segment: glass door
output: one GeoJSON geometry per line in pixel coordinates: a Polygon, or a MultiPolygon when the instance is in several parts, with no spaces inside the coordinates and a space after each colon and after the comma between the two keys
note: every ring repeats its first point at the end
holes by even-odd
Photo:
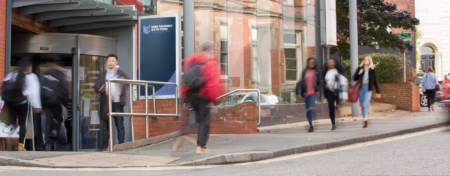
{"type": "Polygon", "coordinates": [[[100,94],[95,92],[94,87],[96,81],[101,73],[105,70],[106,66],[106,57],[100,56],[84,55],[80,55],[79,71],[78,73],[80,86],[79,97],[80,103],[79,112],[80,116],[79,125],[79,145],[80,143],[79,150],[95,150],[101,148],[102,135],[101,131],[102,127],[101,121],[99,116],[100,98],[100,94]]]}

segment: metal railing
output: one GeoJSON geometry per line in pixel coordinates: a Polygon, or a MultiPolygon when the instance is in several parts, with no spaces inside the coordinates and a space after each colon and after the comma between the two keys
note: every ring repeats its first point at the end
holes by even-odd
{"type": "Polygon", "coordinates": [[[113,139],[112,116],[131,116],[131,121],[132,141],[134,141],[134,125],[133,120],[134,116],[141,116],[146,118],[146,138],[150,137],[149,136],[148,131],[148,116],[155,117],[179,117],[178,104],[178,85],[175,83],[166,82],[146,81],[137,80],[115,79],[107,80],[108,86],[108,90],[111,90],[111,83],[116,83],[129,84],[130,113],[112,112],[112,102],[111,91],[108,91],[109,115],[109,151],[112,152],[113,150],[113,139]],[[156,107],[156,103],[155,88],[153,85],[172,85],[175,86],[175,114],[157,114],[156,107]],[[133,98],[133,88],[132,90],[133,85],[141,85],[145,86],[145,113],[133,113],[133,104],[132,106],[133,98]],[[153,113],[148,113],[148,86],[152,87],[153,113]],[[150,86],[149,84],[154,84],[150,86]]]}
{"type": "Polygon", "coordinates": [[[257,100],[258,112],[258,121],[257,125],[259,125],[261,122],[261,100],[260,91],[257,89],[237,89],[235,90],[234,90],[218,97],[216,98],[219,99],[220,99],[230,95],[236,92],[256,92],[257,94],[257,98],[258,102],[257,100]]]}

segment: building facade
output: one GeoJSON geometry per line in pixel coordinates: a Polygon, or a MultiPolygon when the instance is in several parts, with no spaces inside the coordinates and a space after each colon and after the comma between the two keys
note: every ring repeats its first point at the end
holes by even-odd
{"type": "Polygon", "coordinates": [[[450,51],[446,50],[446,48],[450,47],[450,34],[448,34],[447,29],[450,29],[449,19],[450,19],[450,0],[415,0],[417,17],[421,21],[418,30],[422,36],[417,42],[417,49],[420,56],[420,69],[426,71],[427,67],[430,66],[434,67],[437,76],[439,81],[443,80],[445,75],[450,75],[450,51]]]}

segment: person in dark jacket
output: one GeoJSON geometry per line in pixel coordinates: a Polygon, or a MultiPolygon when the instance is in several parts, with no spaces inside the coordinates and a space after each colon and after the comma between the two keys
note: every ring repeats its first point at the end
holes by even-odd
{"type": "Polygon", "coordinates": [[[43,136],[45,148],[45,151],[53,151],[54,142],[56,137],[61,147],[61,150],[65,150],[67,147],[67,138],[66,133],[60,133],[62,129],[65,130],[65,119],[68,117],[64,117],[63,112],[63,108],[68,106],[68,83],[67,78],[62,69],[58,64],[58,59],[57,61],[55,57],[53,61],[46,64],[46,67],[49,68],[43,75],[41,96],[42,104],[42,122],[43,136]],[[55,95],[55,99],[47,98],[55,95]]]}
{"type": "Polygon", "coordinates": [[[299,99],[305,99],[305,103],[307,112],[307,116],[310,127],[308,131],[309,132],[313,132],[314,130],[313,124],[312,122],[315,104],[318,94],[321,90],[320,88],[320,84],[322,79],[321,71],[317,68],[316,63],[316,59],[315,57],[311,57],[307,59],[307,66],[302,72],[301,79],[297,82],[296,87],[296,95],[297,95],[299,99]]]}
{"type": "Polygon", "coordinates": [[[344,70],[341,65],[339,61],[333,59],[329,59],[331,60],[328,60],[324,70],[325,70],[324,75],[325,89],[324,93],[328,103],[329,113],[330,119],[332,123],[332,127],[331,131],[335,131],[337,128],[335,124],[336,112],[336,110],[339,106],[339,100],[340,102],[339,94],[339,90],[337,89],[337,85],[339,85],[339,78],[340,74],[345,76],[344,70]]]}
{"type": "Polygon", "coordinates": [[[354,74],[353,79],[354,81],[358,81],[361,83],[360,86],[359,99],[361,107],[364,120],[364,124],[363,128],[367,128],[368,126],[368,121],[370,113],[370,102],[372,95],[373,87],[375,87],[377,93],[375,97],[377,98],[381,98],[380,90],[379,88],[374,64],[371,56],[366,56],[363,61],[354,74]]]}
{"type": "MultiPolygon", "coordinates": [[[[119,68],[118,63],[118,58],[115,54],[111,54],[107,56],[107,61],[108,69],[100,74],[95,84],[94,88],[96,92],[100,93],[100,110],[99,114],[102,122],[104,123],[103,128],[103,144],[100,149],[102,150],[106,150],[108,146],[109,138],[109,118],[108,114],[109,110],[108,95],[109,92],[108,87],[106,80],[113,79],[129,79],[126,73],[119,68]]],[[[111,83],[112,112],[124,112],[124,107],[126,104],[126,96],[127,88],[124,84],[116,83],[111,83]]],[[[113,117],[117,130],[119,144],[124,143],[125,136],[124,117],[117,116],[113,117]]]]}
{"type": "Polygon", "coordinates": [[[208,42],[201,46],[201,52],[196,53],[184,59],[183,70],[186,74],[190,67],[201,64],[200,68],[201,72],[200,78],[202,79],[204,83],[201,87],[197,88],[193,88],[186,85],[187,84],[183,79],[182,92],[182,97],[184,101],[184,106],[187,110],[190,103],[196,114],[196,120],[199,125],[198,130],[197,149],[196,153],[204,153],[209,151],[206,147],[207,142],[209,137],[210,127],[210,121],[211,113],[210,115],[211,103],[216,102],[222,89],[220,82],[220,73],[219,62],[210,54],[213,53],[214,43],[208,42]]]}

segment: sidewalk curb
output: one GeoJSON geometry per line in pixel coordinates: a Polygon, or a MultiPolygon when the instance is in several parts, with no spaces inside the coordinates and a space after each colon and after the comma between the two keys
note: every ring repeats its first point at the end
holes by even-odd
{"type": "Polygon", "coordinates": [[[257,161],[275,158],[290,155],[303,153],[321,150],[335,148],[353,144],[371,141],[402,135],[410,133],[418,132],[441,127],[448,126],[450,122],[445,122],[432,125],[425,126],[391,132],[383,133],[379,134],[336,141],[323,143],[304,146],[300,146],[289,148],[280,149],[272,151],[247,152],[243,153],[227,154],[218,155],[205,158],[193,161],[176,164],[179,166],[211,165],[240,163],[257,161]]]}
{"type": "Polygon", "coordinates": [[[436,124],[408,129],[360,137],[316,144],[297,146],[289,148],[285,148],[272,151],[260,151],[236,153],[223,154],[177,164],[155,165],[135,165],[131,166],[103,165],[88,165],[84,166],[80,165],[75,166],[57,166],[32,160],[26,160],[1,156],[0,157],[0,166],[36,167],[47,168],[64,168],[68,169],[73,168],[138,168],[153,167],[188,166],[211,165],[218,165],[240,163],[251,162],[275,158],[290,155],[304,153],[321,150],[334,148],[365,142],[387,138],[411,133],[418,132],[441,127],[448,126],[450,122],[445,122],[436,124]]]}

